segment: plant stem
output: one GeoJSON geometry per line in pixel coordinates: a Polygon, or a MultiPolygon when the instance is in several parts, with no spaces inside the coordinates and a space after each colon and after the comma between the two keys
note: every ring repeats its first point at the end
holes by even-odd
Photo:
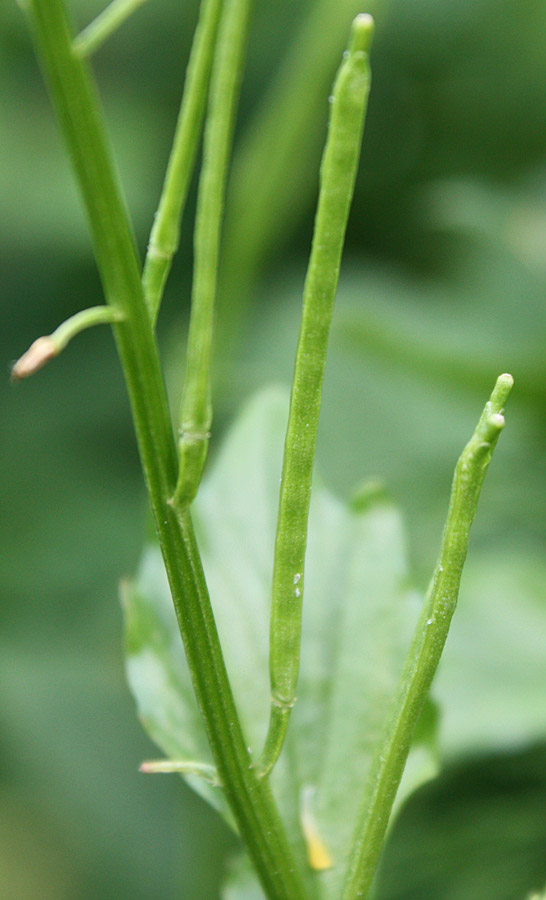
{"type": "Polygon", "coordinates": [[[143,273],[144,292],[154,323],[157,319],[165,285],[180,238],[180,224],[200,138],[216,38],[218,22],[223,0],[203,0],[200,10],[199,20],[194,37],[186,75],[183,95],[173,143],[159,204],[151,232],[143,273]]]}
{"type": "Polygon", "coordinates": [[[513,383],[511,375],[501,375],[477,425],[475,432],[463,451],[456,465],[440,555],[427,594],[405,665],[391,717],[372,763],[365,790],[352,849],[343,900],[354,900],[368,897],[375,874],[392,808],[410,749],[415,729],[443,650],[457,601],[462,571],[468,550],[469,536],[484,478],[500,433],[504,425],[503,408],[513,383]]]}
{"type": "Polygon", "coordinates": [[[139,771],[146,774],[163,774],[180,773],[186,775],[197,775],[213,786],[218,787],[220,784],[215,767],[208,764],[202,763],[195,761],[183,761],[163,760],[144,761],[139,767],[139,771]]]}
{"type": "Polygon", "coordinates": [[[39,337],[20,358],[14,365],[12,369],[12,379],[19,380],[30,376],[40,369],[50,360],[59,355],[71,340],[82,331],[97,324],[112,324],[123,320],[123,314],[111,306],[97,306],[80,311],[65,321],[50,335],[39,337]]]}
{"type": "Polygon", "coordinates": [[[60,353],[74,337],[83,331],[98,324],[112,324],[123,321],[123,313],[114,306],[96,306],[81,311],[75,314],[61,324],[50,336],[51,339],[55,345],[57,352],[60,353]]]}
{"type": "Polygon", "coordinates": [[[350,45],[335,81],[331,102],[329,130],[320,173],[320,191],[310,261],[304,290],[303,309],[292,387],[289,416],[285,442],[275,547],[270,634],[271,707],[269,728],[259,768],[261,776],[270,773],[280,753],[294,702],[299,667],[304,569],[313,466],[329,333],[347,222],[358,164],[370,79],[368,54],[373,32],[373,21],[370,16],[361,15],[354,19],[350,45]]]}
{"type": "Polygon", "coordinates": [[[134,10],[143,4],[147,0],[112,0],[105,10],[94,19],[73,41],[74,52],[82,58],[92,55],[130,16],[134,10]]]}
{"type": "Polygon", "coordinates": [[[177,487],[173,501],[178,509],[183,509],[191,503],[197,491],[207,453],[212,419],[210,374],[214,308],[217,290],[221,227],[229,157],[253,0],[225,0],[219,28],[217,48],[211,79],[209,111],[205,128],[203,165],[200,179],[194,241],[194,270],[185,380],[181,409],[179,448],[180,467],[177,487]]]}
{"type": "Polygon", "coordinates": [[[87,68],[73,51],[69,26],[63,0],[25,0],[25,5],[87,211],[101,278],[108,302],[123,312],[124,321],[113,326],[129,395],[141,459],[189,668],[220,778],[228,800],[267,897],[273,900],[301,900],[304,895],[286,837],[267,785],[257,779],[240,726],[224,664],[190,515],[177,516],[168,501],[174,488],[177,470],[177,454],[153,330],[143,293],[134,239],[106,142],[99,102],[87,68]]]}

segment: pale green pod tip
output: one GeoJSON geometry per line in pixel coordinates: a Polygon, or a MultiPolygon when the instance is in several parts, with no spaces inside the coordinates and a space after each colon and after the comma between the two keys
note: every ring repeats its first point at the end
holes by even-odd
{"type": "Polygon", "coordinates": [[[491,399],[492,408],[496,411],[500,411],[501,410],[513,386],[514,382],[513,375],[506,373],[499,376],[492,394],[491,399]]]}
{"type": "Polygon", "coordinates": [[[351,36],[349,47],[350,54],[360,52],[369,53],[373,38],[375,27],[375,23],[373,17],[369,14],[363,13],[356,16],[352,23],[351,36]]]}
{"type": "Polygon", "coordinates": [[[490,398],[484,409],[475,433],[485,440],[490,440],[501,431],[504,426],[504,416],[502,415],[506,401],[513,386],[514,380],[510,374],[504,373],[498,377],[494,388],[490,398]]]}

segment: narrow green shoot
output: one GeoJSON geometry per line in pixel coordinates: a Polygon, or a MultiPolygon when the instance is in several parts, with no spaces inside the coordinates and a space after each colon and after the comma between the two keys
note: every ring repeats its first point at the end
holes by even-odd
{"type": "Polygon", "coordinates": [[[122,25],[139,6],[143,5],[146,0],[113,0],[102,13],[93,20],[74,40],[72,45],[74,51],[80,58],[89,57],[122,25]]]}
{"type": "Polygon", "coordinates": [[[123,321],[123,313],[112,306],[97,306],[78,312],[60,325],[52,334],[37,338],[28,349],[13,366],[11,375],[13,380],[19,380],[29,377],[40,369],[53,358],[59,355],[73,338],[82,331],[97,324],[111,324],[123,321]]]}
{"type": "Polygon", "coordinates": [[[296,687],[299,667],[304,569],[312,476],[328,340],[346,227],[358,164],[367,100],[370,86],[369,51],[373,33],[373,18],[361,14],[353,22],[350,45],[345,54],[333,88],[328,135],[320,172],[320,191],[310,260],[304,290],[302,318],[296,357],[284,454],[275,547],[270,634],[271,707],[269,728],[259,768],[263,777],[271,771],[281,751],[291,711],[296,699],[296,687]]]}
{"type": "Polygon", "coordinates": [[[197,775],[205,781],[214,786],[221,786],[217,771],[215,767],[209,764],[192,761],[175,761],[167,759],[163,760],[153,760],[144,762],[139,766],[139,771],[145,774],[167,774],[176,773],[184,775],[197,775]]]}
{"type": "Polygon", "coordinates": [[[441,656],[457,601],[462,571],[467,553],[470,531],[484,479],[497,441],[504,424],[503,408],[513,384],[512,376],[505,374],[499,377],[490,399],[484,409],[473,435],[461,454],[456,466],[440,555],[427,594],[425,602],[406,661],[399,689],[384,736],[377,749],[367,781],[351,854],[343,900],[354,900],[368,897],[376,871],[392,808],[410,749],[416,725],[441,656]]]}
{"type": "Polygon", "coordinates": [[[187,508],[197,492],[207,453],[212,417],[210,376],[214,311],[217,289],[221,229],[230,151],[253,0],[226,0],[221,17],[216,51],[211,79],[210,98],[204,140],[203,164],[199,185],[194,241],[194,266],[191,309],[185,379],[180,418],[179,447],[180,471],[173,502],[178,511],[187,508]]]}
{"type": "Polygon", "coordinates": [[[154,323],[157,319],[165,285],[180,238],[180,226],[201,133],[222,0],[203,0],[186,73],[184,90],[174,138],[160,200],[151,233],[144,266],[143,283],[146,300],[154,323]]]}

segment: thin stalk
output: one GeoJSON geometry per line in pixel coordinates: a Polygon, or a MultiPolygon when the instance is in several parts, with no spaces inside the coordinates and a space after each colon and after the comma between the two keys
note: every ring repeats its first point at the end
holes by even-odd
{"type": "Polygon", "coordinates": [[[180,240],[180,224],[192,174],[201,133],[222,0],[203,0],[200,10],[199,20],[194,37],[186,74],[183,96],[161,196],[151,232],[143,272],[144,293],[153,321],[157,319],[166,281],[180,240]]]}
{"type": "Polygon", "coordinates": [[[230,151],[253,0],[225,0],[219,28],[217,47],[211,79],[209,110],[205,129],[203,163],[200,179],[194,238],[194,265],[191,312],[186,363],[186,371],[180,417],[179,455],[180,463],[179,477],[173,502],[178,509],[184,509],[192,502],[198,489],[207,453],[212,421],[211,392],[211,359],[214,309],[217,291],[221,228],[230,151]]]}
{"type": "Polygon", "coordinates": [[[80,311],[61,324],[52,334],[37,338],[28,349],[13,366],[11,375],[13,380],[18,380],[28,377],[36,372],[53,358],[59,355],[73,338],[87,328],[100,324],[112,324],[123,320],[123,313],[111,306],[97,306],[80,311]]]}
{"type": "Polygon", "coordinates": [[[269,790],[256,776],[241,729],[224,664],[190,515],[177,516],[168,501],[176,483],[177,453],[151,320],[145,304],[133,234],[106,142],[100,105],[89,72],[74,52],[63,0],[24,0],[30,22],[87,211],[99,269],[107,301],[122,312],[125,320],[113,326],[131,405],[141,460],[179,625],[196,694],[224,791],[267,897],[273,900],[302,900],[304,894],[285,835],[269,790]]]}
{"type": "Polygon", "coordinates": [[[197,775],[212,786],[219,787],[220,783],[217,772],[215,767],[208,764],[202,763],[195,761],[175,761],[167,759],[168,760],[153,760],[144,762],[139,766],[139,771],[145,774],[164,774],[179,773],[185,775],[197,775]]]}
{"type": "Polygon", "coordinates": [[[113,0],[102,13],[97,16],[73,41],[74,52],[82,58],[92,55],[130,16],[138,8],[147,0],[113,0]]]}
{"type": "Polygon", "coordinates": [[[291,711],[296,699],[296,687],[299,667],[304,570],[312,476],[328,340],[346,227],[358,164],[367,100],[370,86],[369,49],[373,33],[373,19],[367,15],[360,15],[354,20],[349,48],[345,55],[333,88],[328,136],[320,171],[320,191],[310,259],[304,290],[303,310],[294,371],[284,453],[275,546],[270,633],[271,706],[269,728],[259,768],[262,777],[271,771],[281,751],[291,711]]]}
{"type": "Polygon", "coordinates": [[[511,375],[501,375],[476,427],[474,434],[464,449],[456,465],[440,555],[427,594],[401,678],[399,692],[392,709],[392,714],[371,766],[358,819],[343,896],[343,900],[354,900],[368,897],[376,871],[392,808],[410,749],[415,729],[443,650],[457,601],[462,571],[468,550],[469,536],[484,478],[500,433],[504,425],[503,408],[513,383],[511,375]]]}

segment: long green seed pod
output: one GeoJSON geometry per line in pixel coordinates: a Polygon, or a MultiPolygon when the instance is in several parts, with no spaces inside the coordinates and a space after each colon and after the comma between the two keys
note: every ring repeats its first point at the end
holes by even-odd
{"type": "Polygon", "coordinates": [[[143,285],[146,299],[154,324],[157,319],[165,285],[180,238],[180,224],[200,139],[220,14],[223,0],[203,0],[189,60],[181,105],[159,205],[151,232],[143,272],[143,285]]]}
{"type": "Polygon", "coordinates": [[[461,576],[468,549],[470,531],[485,476],[500,433],[504,426],[503,408],[513,384],[512,375],[504,374],[499,377],[490,399],[486,404],[475,431],[456,464],[440,555],[427,594],[425,602],[406,661],[398,692],[385,733],[377,748],[367,780],[351,853],[343,900],[355,900],[369,896],[397,791],[401,780],[417,723],[443,650],[457,602],[461,576]]]}
{"type": "Polygon", "coordinates": [[[212,417],[210,394],[210,377],[214,308],[217,290],[219,250],[228,165],[253,0],[225,0],[220,21],[216,53],[211,77],[210,98],[204,138],[203,165],[200,177],[194,241],[194,267],[191,311],[184,388],[181,407],[179,448],[180,470],[173,502],[178,510],[186,509],[196,495],[207,453],[212,417]]]}
{"type": "Polygon", "coordinates": [[[272,770],[281,750],[295,696],[299,666],[304,569],[312,476],[328,340],[347,222],[358,165],[364,121],[370,85],[369,50],[373,34],[373,19],[368,15],[359,15],[353,22],[350,44],[336,78],[332,94],[328,135],[320,172],[320,189],[311,254],[304,290],[302,318],[296,357],[284,454],[275,548],[270,635],[271,708],[269,729],[259,768],[260,774],[265,775],[272,770]]]}

